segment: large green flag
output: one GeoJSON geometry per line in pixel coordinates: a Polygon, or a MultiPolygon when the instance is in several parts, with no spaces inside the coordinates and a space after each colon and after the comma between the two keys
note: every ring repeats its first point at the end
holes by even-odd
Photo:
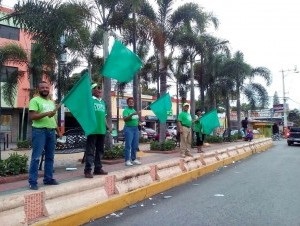
{"type": "Polygon", "coordinates": [[[64,104],[70,111],[79,123],[83,129],[86,135],[90,134],[94,131],[97,124],[96,119],[93,102],[92,100],[91,85],[91,81],[89,76],[86,72],[81,78],[62,101],[64,104]]]}
{"type": "Polygon", "coordinates": [[[120,82],[128,82],[132,80],[134,76],[141,67],[142,66],[142,62],[139,57],[125,46],[119,41],[117,40],[116,39],[109,55],[106,60],[101,73],[104,76],[115,79],[120,82]]]}
{"type": "Polygon", "coordinates": [[[152,110],[159,120],[160,122],[165,123],[167,119],[168,114],[172,107],[172,103],[171,98],[169,94],[170,93],[166,93],[150,105],[151,110],[152,110]]]}
{"type": "Polygon", "coordinates": [[[219,127],[220,125],[219,119],[217,114],[217,110],[215,109],[203,115],[201,119],[200,120],[202,124],[203,132],[205,134],[211,134],[215,128],[219,127]]]}

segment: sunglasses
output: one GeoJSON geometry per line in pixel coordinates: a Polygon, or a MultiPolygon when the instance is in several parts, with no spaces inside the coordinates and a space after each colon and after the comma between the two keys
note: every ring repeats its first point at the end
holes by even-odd
{"type": "Polygon", "coordinates": [[[101,90],[101,87],[99,86],[97,86],[92,89],[94,90],[96,89],[101,90]]]}

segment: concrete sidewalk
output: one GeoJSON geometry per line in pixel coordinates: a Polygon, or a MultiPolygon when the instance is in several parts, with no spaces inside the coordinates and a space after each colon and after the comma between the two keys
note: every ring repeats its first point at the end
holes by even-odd
{"type": "MultiPolygon", "coordinates": [[[[149,152],[149,144],[141,144],[138,156],[143,164],[139,166],[125,166],[124,161],[114,164],[103,164],[103,169],[110,173],[106,176],[96,176],[92,179],[84,178],[83,167],[80,160],[83,158],[83,152],[71,154],[56,154],[55,159],[55,170],[54,177],[61,183],[56,186],[46,186],[42,185],[42,178],[39,178],[39,191],[32,191],[28,189],[27,177],[22,180],[10,183],[0,184],[0,221],[6,225],[80,225],[92,219],[100,217],[132,204],[143,199],[178,185],[182,184],[213,171],[225,165],[231,164],[239,160],[259,152],[267,150],[273,144],[271,139],[267,138],[262,138],[249,142],[241,141],[229,143],[213,144],[209,145],[204,148],[204,154],[198,154],[194,148],[192,153],[195,157],[180,158],[179,152],[175,152],[167,154],[149,152]],[[67,167],[77,168],[71,171],[66,170],[67,167]]],[[[17,153],[30,155],[30,150],[24,150],[17,153]]],[[[6,151],[6,156],[15,151],[6,151]]]]}

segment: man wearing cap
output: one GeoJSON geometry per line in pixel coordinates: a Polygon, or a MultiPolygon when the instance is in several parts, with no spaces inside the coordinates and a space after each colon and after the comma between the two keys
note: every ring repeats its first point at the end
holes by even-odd
{"type": "Polygon", "coordinates": [[[197,152],[199,153],[203,153],[203,152],[202,148],[205,137],[205,134],[203,132],[203,128],[201,120],[201,118],[204,113],[199,109],[197,109],[195,113],[194,128],[193,127],[195,134],[196,132],[196,140],[197,152]]]}
{"type": "Polygon", "coordinates": [[[108,173],[102,169],[102,165],[101,160],[103,156],[104,152],[104,147],[105,137],[107,129],[111,130],[106,121],[107,110],[105,102],[102,99],[102,92],[101,88],[96,84],[92,84],[91,88],[92,90],[92,95],[94,106],[95,113],[97,121],[97,126],[95,131],[91,134],[87,136],[85,155],[85,165],[84,174],[86,178],[93,178],[93,175],[107,175],[108,173]],[[93,174],[91,172],[94,164],[94,169],[93,174]]]}
{"type": "Polygon", "coordinates": [[[191,133],[192,119],[191,115],[188,111],[189,109],[189,105],[188,103],[184,103],[182,112],[178,115],[177,126],[180,133],[180,145],[181,157],[185,157],[188,156],[192,157],[191,150],[190,152],[191,146],[191,133]]]}

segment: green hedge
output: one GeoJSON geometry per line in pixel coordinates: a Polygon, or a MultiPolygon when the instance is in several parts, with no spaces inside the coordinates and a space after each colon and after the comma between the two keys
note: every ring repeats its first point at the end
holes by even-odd
{"type": "Polygon", "coordinates": [[[167,140],[161,143],[158,142],[160,141],[154,141],[150,142],[150,150],[152,150],[167,151],[174,150],[176,146],[176,145],[175,141],[171,140],[167,140]]]}
{"type": "Polygon", "coordinates": [[[103,157],[103,159],[112,160],[110,159],[115,159],[124,158],[124,145],[114,145],[112,149],[110,150],[105,150],[103,157]]]}
{"type": "Polygon", "coordinates": [[[10,154],[8,158],[4,160],[0,160],[0,176],[18,175],[20,174],[27,173],[28,171],[28,166],[27,164],[28,160],[28,156],[24,155],[21,155],[15,152],[15,153],[10,154]]]}

